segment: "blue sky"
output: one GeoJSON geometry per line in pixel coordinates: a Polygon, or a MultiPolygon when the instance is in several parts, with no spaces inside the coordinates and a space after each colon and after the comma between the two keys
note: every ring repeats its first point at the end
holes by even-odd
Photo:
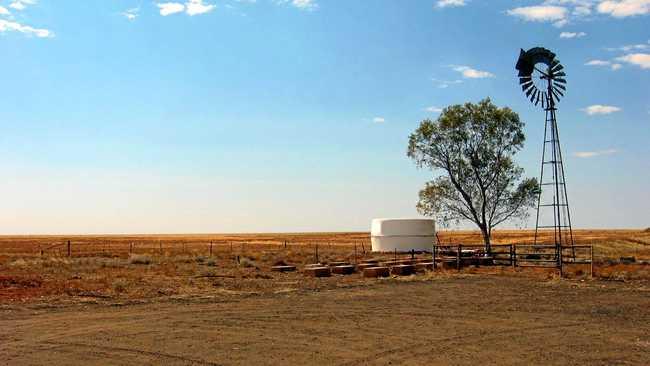
{"type": "Polygon", "coordinates": [[[650,87],[650,0],[425,1],[231,0],[136,1],[0,0],[0,62],[2,89],[0,101],[0,163],[2,167],[0,233],[101,233],[314,231],[367,230],[372,217],[414,217],[417,192],[433,173],[416,169],[405,155],[408,136],[423,118],[436,118],[441,107],[491,97],[496,104],[513,108],[526,123],[527,145],[517,158],[529,176],[538,176],[544,113],[527,102],[519,89],[514,68],[520,48],[543,46],[556,52],[568,71],[568,90],[558,113],[575,227],[650,227],[650,87]]]}

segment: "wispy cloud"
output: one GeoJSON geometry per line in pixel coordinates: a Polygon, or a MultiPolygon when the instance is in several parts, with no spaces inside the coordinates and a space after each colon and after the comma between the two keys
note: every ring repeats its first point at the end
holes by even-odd
{"type": "Polygon", "coordinates": [[[621,108],[615,106],[603,105],[592,105],[582,109],[580,109],[589,115],[605,115],[621,111],[621,108]]]}
{"type": "Polygon", "coordinates": [[[16,22],[0,19],[0,33],[11,32],[17,32],[22,33],[29,36],[34,36],[40,38],[49,38],[54,37],[54,33],[47,29],[42,29],[36,28],[26,25],[21,24],[16,22]]]}
{"type": "Polygon", "coordinates": [[[450,86],[456,84],[460,84],[464,81],[459,79],[455,80],[443,80],[434,78],[430,79],[438,86],[438,88],[444,89],[449,87],[450,86]]]}
{"type": "Polygon", "coordinates": [[[316,0],[275,0],[275,3],[279,5],[283,5],[287,4],[292,6],[301,10],[309,11],[313,11],[319,9],[319,5],[316,0]]]}
{"type": "Polygon", "coordinates": [[[455,7],[461,7],[466,5],[466,1],[464,0],[440,0],[436,2],[436,7],[440,8],[455,7]]]}
{"type": "Polygon", "coordinates": [[[595,59],[596,60],[591,60],[585,63],[585,65],[589,66],[593,66],[608,67],[615,71],[619,69],[623,66],[619,63],[614,63],[610,61],[601,60],[595,59]]]}
{"type": "Polygon", "coordinates": [[[427,112],[434,113],[441,113],[443,109],[439,107],[434,106],[430,106],[423,109],[427,112]]]}
{"type": "Polygon", "coordinates": [[[650,14],[650,0],[612,0],[608,1],[602,1],[598,4],[597,9],[599,13],[606,14],[618,18],[622,18],[650,14]]]}
{"type": "Polygon", "coordinates": [[[0,6],[0,15],[10,15],[10,13],[8,9],[2,6],[0,6]]]}
{"type": "Polygon", "coordinates": [[[625,62],[633,65],[641,67],[643,69],[650,69],[650,54],[644,53],[633,53],[635,54],[630,54],[615,58],[618,61],[625,62]]]}
{"type": "Polygon", "coordinates": [[[491,73],[486,71],[482,71],[474,69],[468,66],[456,65],[449,66],[455,71],[459,72],[465,78],[474,79],[487,78],[491,78],[495,76],[495,75],[491,73]]]}
{"type": "Polygon", "coordinates": [[[139,7],[128,9],[120,14],[129,20],[133,21],[134,20],[139,16],[139,12],[140,8],[139,7]]]}
{"type": "Polygon", "coordinates": [[[14,0],[16,1],[12,1],[9,5],[10,8],[20,11],[24,10],[27,6],[36,4],[36,0],[14,0]]]}
{"type": "Polygon", "coordinates": [[[374,117],[372,121],[375,123],[383,123],[385,122],[385,118],[383,117],[374,117]]]}
{"type": "Polygon", "coordinates": [[[618,149],[609,149],[605,150],[595,151],[590,151],[576,152],[573,154],[575,157],[582,158],[589,158],[606,155],[610,155],[618,153],[618,149]]]}
{"type": "Polygon", "coordinates": [[[531,22],[551,22],[556,26],[560,27],[566,24],[568,20],[568,9],[562,6],[548,5],[538,5],[534,6],[519,7],[507,10],[506,14],[531,22]]]}
{"type": "Polygon", "coordinates": [[[605,48],[606,50],[611,51],[617,51],[626,52],[643,50],[650,49],[650,41],[648,41],[648,43],[635,44],[631,44],[618,47],[611,47],[605,48]]]}
{"type": "Polygon", "coordinates": [[[579,38],[583,37],[587,35],[585,32],[561,32],[559,37],[565,39],[579,38]]]}

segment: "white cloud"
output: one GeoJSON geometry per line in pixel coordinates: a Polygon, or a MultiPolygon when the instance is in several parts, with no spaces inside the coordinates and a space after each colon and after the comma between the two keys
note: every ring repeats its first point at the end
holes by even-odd
{"type": "Polygon", "coordinates": [[[160,15],[165,16],[166,16],[177,13],[183,12],[185,9],[185,5],[181,3],[168,2],[166,3],[158,3],[157,5],[159,9],[160,15]]]}
{"type": "Polygon", "coordinates": [[[616,112],[621,111],[621,108],[613,106],[603,105],[592,105],[582,109],[582,111],[583,111],[589,115],[603,115],[610,114],[616,112]]]}
{"type": "Polygon", "coordinates": [[[599,13],[607,14],[617,18],[621,18],[633,16],[645,15],[650,13],[650,0],[611,0],[607,1],[603,1],[598,4],[597,9],[599,13]]]}
{"type": "Polygon", "coordinates": [[[561,32],[559,37],[562,38],[568,39],[575,38],[579,38],[583,37],[587,35],[585,32],[561,32]]]}
{"type": "Polygon", "coordinates": [[[16,10],[21,11],[25,9],[28,5],[33,5],[37,2],[34,0],[15,0],[10,3],[9,7],[16,10]]]}
{"type": "Polygon", "coordinates": [[[11,31],[19,32],[30,36],[34,36],[40,38],[49,38],[54,37],[54,33],[49,30],[45,29],[40,29],[25,25],[20,24],[16,22],[0,19],[0,33],[3,33],[11,31]]]}
{"type": "Polygon", "coordinates": [[[533,6],[520,7],[508,10],[506,14],[520,18],[526,21],[541,22],[552,22],[557,26],[562,26],[566,24],[568,20],[568,11],[566,7],[551,5],[539,5],[533,6]]]}
{"type": "Polygon", "coordinates": [[[585,65],[590,66],[594,66],[609,67],[613,70],[617,70],[621,68],[623,66],[619,63],[613,63],[610,61],[601,60],[595,59],[596,60],[591,60],[585,63],[585,65]]]}
{"type": "Polygon", "coordinates": [[[374,119],[373,117],[373,122],[376,123],[383,123],[385,122],[385,118],[383,117],[375,117],[374,119]]]}
{"type": "Polygon", "coordinates": [[[318,3],[316,3],[316,0],[291,0],[290,3],[295,7],[299,9],[306,10],[314,10],[318,9],[318,3]]]}
{"type": "Polygon", "coordinates": [[[203,14],[210,12],[217,7],[213,4],[207,4],[202,1],[204,0],[189,0],[185,3],[175,2],[157,3],[159,11],[162,16],[166,16],[178,13],[184,12],[191,16],[203,14]]]}
{"type": "Polygon", "coordinates": [[[425,111],[432,113],[441,113],[443,109],[435,106],[431,106],[426,108],[425,107],[425,111]]]}
{"type": "Polygon", "coordinates": [[[191,16],[207,13],[215,9],[216,6],[213,4],[204,4],[202,0],[189,0],[186,4],[186,13],[191,16]]]}
{"type": "Polygon", "coordinates": [[[135,8],[133,8],[129,9],[122,13],[120,14],[129,20],[133,21],[134,20],[139,16],[139,7],[135,8]]]}
{"type": "Polygon", "coordinates": [[[467,66],[451,65],[453,66],[451,66],[453,70],[461,73],[464,78],[468,78],[472,79],[479,78],[490,78],[496,76],[490,72],[477,70],[467,66]]]}
{"type": "Polygon", "coordinates": [[[465,6],[466,4],[465,0],[441,0],[437,1],[436,6],[439,8],[454,7],[458,7],[465,6]]]}
{"type": "Polygon", "coordinates": [[[609,155],[617,153],[619,151],[616,149],[606,149],[608,150],[593,151],[577,152],[573,155],[579,158],[590,158],[598,156],[607,155],[609,155]]]}
{"type": "Polygon", "coordinates": [[[10,14],[9,10],[2,6],[0,6],[0,15],[8,15],[10,14]]]}
{"type": "Polygon", "coordinates": [[[634,54],[630,54],[616,58],[616,60],[629,63],[630,64],[641,67],[643,69],[650,69],[650,54],[644,53],[636,53],[634,54]]]}

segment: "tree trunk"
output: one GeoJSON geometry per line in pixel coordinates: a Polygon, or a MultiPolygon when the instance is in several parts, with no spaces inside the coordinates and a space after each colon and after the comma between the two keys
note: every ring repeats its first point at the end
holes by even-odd
{"type": "Polygon", "coordinates": [[[484,241],[486,254],[490,255],[491,253],[491,239],[490,234],[486,226],[481,226],[480,228],[482,233],[483,239],[484,241]]]}

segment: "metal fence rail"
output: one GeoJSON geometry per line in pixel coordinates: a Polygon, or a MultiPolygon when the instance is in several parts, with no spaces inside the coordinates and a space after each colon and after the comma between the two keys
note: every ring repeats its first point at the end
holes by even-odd
{"type": "Polygon", "coordinates": [[[564,265],[590,265],[590,274],[593,278],[593,245],[582,245],[564,246],[559,248],[553,245],[520,244],[492,245],[489,253],[485,251],[485,246],[480,244],[458,244],[456,245],[433,245],[432,252],[434,270],[440,266],[449,268],[455,266],[458,271],[464,266],[471,265],[507,265],[513,267],[524,267],[557,268],[562,276],[564,265]]]}

